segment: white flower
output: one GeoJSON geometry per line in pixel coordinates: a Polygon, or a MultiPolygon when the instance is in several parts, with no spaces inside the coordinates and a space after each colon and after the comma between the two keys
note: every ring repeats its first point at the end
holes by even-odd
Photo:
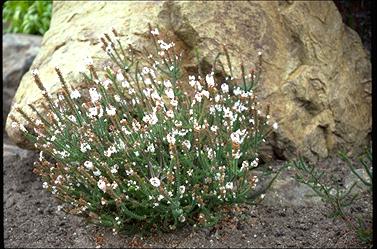
{"type": "Polygon", "coordinates": [[[163,83],[166,88],[171,88],[172,86],[171,82],[169,81],[171,80],[164,80],[164,82],[163,83]]]}
{"type": "Polygon", "coordinates": [[[214,125],[212,126],[211,126],[210,130],[214,132],[217,132],[218,128],[218,127],[214,125]]]}
{"type": "Polygon", "coordinates": [[[239,159],[242,155],[242,153],[238,150],[236,153],[232,152],[232,156],[236,159],[239,159]]]}
{"type": "Polygon", "coordinates": [[[126,170],[126,173],[128,176],[133,174],[134,172],[131,168],[130,170],[126,170]]]}
{"type": "Polygon", "coordinates": [[[232,142],[238,144],[242,144],[244,140],[244,139],[246,136],[246,129],[242,130],[242,132],[239,128],[236,132],[231,133],[230,137],[231,137],[232,142]]]}
{"type": "Polygon", "coordinates": [[[202,95],[200,93],[196,93],[194,97],[195,100],[200,103],[202,100],[202,95]]]}
{"type": "Polygon", "coordinates": [[[172,88],[169,88],[165,90],[165,94],[166,94],[168,98],[173,99],[174,99],[174,92],[172,88]]]}
{"type": "Polygon", "coordinates": [[[39,157],[39,161],[42,161],[44,159],[43,152],[44,151],[40,151],[39,157]]]}
{"type": "Polygon", "coordinates": [[[102,86],[104,86],[105,89],[108,89],[108,86],[112,84],[112,81],[109,79],[104,80],[106,81],[101,82],[102,86]]]}
{"type": "Polygon", "coordinates": [[[37,126],[43,124],[41,120],[40,119],[36,119],[35,123],[37,126]]]}
{"type": "Polygon", "coordinates": [[[157,36],[159,35],[159,31],[156,27],[155,29],[150,31],[152,35],[157,36]]]}
{"type": "Polygon", "coordinates": [[[191,144],[189,140],[186,140],[182,142],[183,147],[184,145],[189,151],[191,147],[191,144]]]}
{"type": "Polygon", "coordinates": [[[153,143],[151,144],[147,147],[147,151],[153,153],[155,152],[155,148],[153,143]]]}
{"type": "MultiPolygon", "coordinates": [[[[21,131],[26,132],[27,132],[27,130],[23,124],[20,124],[19,127],[21,131]]],[[[52,141],[53,141],[53,140],[52,139],[52,141]]]]}
{"type": "Polygon", "coordinates": [[[157,199],[159,201],[160,201],[165,197],[163,195],[159,195],[157,199]]]}
{"type": "Polygon", "coordinates": [[[73,122],[75,123],[76,121],[76,117],[72,115],[68,116],[68,119],[73,122]]]}
{"type": "Polygon", "coordinates": [[[258,53],[258,56],[261,56],[262,54],[262,52],[260,50],[258,53]]]}
{"type": "Polygon", "coordinates": [[[171,105],[175,107],[178,106],[178,101],[174,99],[172,99],[170,103],[171,103],[171,105]]]}
{"type": "Polygon", "coordinates": [[[254,161],[253,159],[253,163],[252,161],[250,165],[252,167],[257,167],[259,162],[259,160],[257,157],[254,161]]]}
{"type": "Polygon", "coordinates": [[[188,176],[192,176],[193,170],[194,169],[191,169],[187,171],[188,176]]]}
{"type": "Polygon", "coordinates": [[[97,116],[98,115],[98,111],[96,107],[92,107],[88,109],[89,111],[89,116],[92,117],[97,116]]]}
{"type": "Polygon", "coordinates": [[[142,70],[142,74],[148,74],[150,71],[151,70],[147,67],[143,67],[142,70]]]}
{"type": "Polygon", "coordinates": [[[116,80],[121,82],[122,81],[125,79],[122,73],[120,72],[119,71],[116,75],[116,80]]]}
{"type": "Polygon", "coordinates": [[[128,81],[127,80],[123,80],[121,84],[123,88],[130,88],[130,85],[128,81]]]}
{"type": "Polygon", "coordinates": [[[94,176],[100,176],[101,174],[101,172],[98,168],[97,170],[93,172],[94,176]]]}
{"type": "Polygon", "coordinates": [[[157,187],[159,187],[161,183],[160,184],[160,180],[156,177],[151,177],[153,178],[149,178],[151,179],[149,180],[152,185],[152,186],[157,187]]]}
{"type": "Polygon", "coordinates": [[[207,153],[208,151],[208,157],[211,161],[214,157],[215,155],[215,153],[211,147],[210,149],[208,149],[207,153]]]}
{"type": "Polygon", "coordinates": [[[166,116],[170,118],[173,118],[174,116],[174,112],[171,110],[169,110],[166,112],[166,116]]]}
{"type": "Polygon", "coordinates": [[[168,133],[166,138],[167,138],[168,143],[174,145],[176,140],[174,136],[174,134],[168,133]]]}
{"type": "Polygon", "coordinates": [[[72,99],[76,99],[81,97],[81,96],[80,92],[76,89],[75,90],[71,92],[70,96],[72,99]]]}
{"type": "Polygon", "coordinates": [[[146,123],[151,124],[149,125],[154,125],[158,122],[158,118],[156,114],[156,113],[153,112],[153,113],[145,115],[142,120],[146,123]]]}
{"type": "Polygon", "coordinates": [[[181,215],[178,219],[179,219],[179,221],[183,223],[183,221],[184,223],[186,219],[185,216],[181,215]]]}
{"type": "Polygon", "coordinates": [[[112,188],[112,189],[116,189],[118,186],[119,185],[115,182],[114,182],[111,184],[112,188]]]}
{"type": "Polygon", "coordinates": [[[177,127],[181,127],[182,126],[182,122],[178,120],[176,120],[175,122],[174,120],[174,125],[177,127]]]}
{"type": "Polygon", "coordinates": [[[204,89],[201,93],[201,95],[205,96],[208,100],[209,97],[209,92],[205,90],[204,89]]]}
{"type": "Polygon", "coordinates": [[[111,168],[111,172],[112,174],[116,174],[118,172],[119,166],[117,164],[113,165],[113,167],[111,168]]]}
{"type": "Polygon", "coordinates": [[[90,87],[89,92],[91,99],[92,103],[94,103],[98,101],[101,97],[99,93],[97,92],[96,88],[91,88],[90,87]]]}
{"type": "Polygon", "coordinates": [[[179,187],[179,190],[181,194],[185,193],[185,185],[184,187],[183,185],[179,187]]]}
{"type": "Polygon", "coordinates": [[[233,182],[227,182],[225,188],[228,189],[233,189],[233,182]]]}
{"type": "Polygon", "coordinates": [[[107,157],[111,157],[112,154],[117,152],[116,148],[114,147],[116,146],[110,146],[104,153],[105,156],[107,157]]]}
{"type": "Polygon", "coordinates": [[[275,129],[278,129],[278,123],[276,122],[272,125],[273,129],[277,130],[275,129]]]}
{"type": "Polygon", "coordinates": [[[224,93],[228,93],[229,92],[229,88],[228,84],[224,83],[221,85],[221,88],[223,92],[224,93]]]}
{"type": "Polygon", "coordinates": [[[213,74],[213,73],[206,75],[206,81],[209,87],[214,87],[215,85],[213,74]]]}
{"type": "Polygon", "coordinates": [[[48,183],[47,182],[43,182],[42,188],[43,187],[45,189],[49,188],[48,187],[48,183]]]}
{"type": "MultiPolygon", "coordinates": [[[[132,88],[129,88],[128,94],[129,93],[131,95],[137,92],[132,88]]],[[[133,98],[133,100],[134,100],[134,99],[133,98]]]]}
{"type": "Polygon", "coordinates": [[[248,169],[249,163],[248,161],[244,161],[242,162],[241,171],[244,171],[247,167],[248,169]]]}
{"type": "Polygon", "coordinates": [[[14,129],[18,128],[18,123],[13,121],[11,124],[12,128],[16,128],[14,129]]]}
{"type": "Polygon", "coordinates": [[[97,184],[98,188],[104,192],[106,192],[106,185],[105,181],[104,181],[101,179],[100,179],[97,184]]]}
{"type": "Polygon", "coordinates": [[[93,168],[93,163],[89,161],[86,161],[85,160],[84,165],[87,169],[92,170],[93,168]]]}
{"type": "Polygon", "coordinates": [[[116,102],[120,102],[121,100],[120,96],[118,95],[114,95],[114,98],[116,102]]]}
{"type": "Polygon", "coordinates": [[[233,90],[234,95],[236,95],[236,96],[241,94],[242,92],[242,90],[238,87],[233,90]]]}
{"type": "Polygon", "coordinates": [[[116,108],[111,105],[110,104],[107,108],[106,106],[106,113],[110,116],[114,116],[116,113],[116,108]]]}

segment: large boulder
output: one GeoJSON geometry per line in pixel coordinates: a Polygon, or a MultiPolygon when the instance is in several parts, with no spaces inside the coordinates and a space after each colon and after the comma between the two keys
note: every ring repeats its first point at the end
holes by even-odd
{"type": "MultiPolygon", "coordinates": [[[[136,48],[146,45],[147,23],[172,32],[173,39],[188,52],[185,68],[191,68],[195,61],[194,49],[198,47],[203,65],[212,63],[222,44],[226,44],[231,57],[232,65],[236,66],[243,62],[252,67],[258,52],[263,51],[263,78],[258,90],[261,104],[270,104],[272,118],[280,122],[279,129],[269,138],[267,146],[263,149],[265,157],[292,158],[298,153],[312,160],[326,157],[339,146],[358,146],[367,143],[370,138],[372,124],[371,107],[371,64],[358,35],[342,23],[341,17],[333,2],[327,1],[304,2],[300,1],[263,2],[241,1],[188,2],[184,1],[132,2],[80,2],[79,6],[74,2],[60,2],[54,2],[51,27],[44,37],[41,50],[33,64],[32,68],[39,68],[41,78],[49,92],[54,92],[61,88],[54,70],[54,65],[59,64],[70,83],[76,86],[80,84],[77,63],[89,55],[97,61],[106,56],[100,47],[99,37],[113,27],[120,33],[122,42],[134,44],[136,48]]],[[[33,82],[30,74],[24,76],[14,100],[23,108],[27,103],[40,100],[42,96],[33,82]]],[[[27,144],[18,131],[12,128],[8,118],[7,131],[10,137],[19,145],[25,147],[27,144]]]]}
{"type": "MultiPolygon", "coordinates": [[[[3,56],[3,120],[5,121],[10,110],[11,104],[22,77],[29,69],[34,59],[38,53],[42,39],[41,36],[18,34],[3,34],[3,42],[2,46],[3,56]]],[[[3,122],[3,131],[5,127],[5,122],[3,122]]],[[[4,21],[3,24],[4,27],[4,21]]]]}

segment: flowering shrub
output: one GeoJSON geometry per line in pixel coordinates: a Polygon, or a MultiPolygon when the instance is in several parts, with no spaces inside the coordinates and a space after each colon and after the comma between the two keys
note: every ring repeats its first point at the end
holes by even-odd
{"type": "MultiPolygon", "coordinates": [[[[220,64],[221,72],[214,70],[205,75],[199,66],[199,75],[186,75],[182,68],[182,54],[175,54],[175,44],[163,42],[158,29],[150,29],[151,37],[156,51],[150,53],[146,48],[140,56],[131,45],[126,50],[119,41],[117,32],[113,29],[111,36],[107,33],[101,39],[103,48],[114,63],[105,67],[101,74],[96,71],[90,57],[86,63],[86,72],[82,72],[84,84],[82,91],[70,87],[65,81],[58,67],[56,71],[62,84],[62,90],[54,99],[44,88],[37,71],[33,71],[33,77],[48,104],[43,104],[47,114],[43,116],[34,105],[29,105],[38,116],[34,121],[22,109],[16,108],[26,120],[26,127],[13,117],[13,125],[20,128],[40,152],[40,158],[35,164],[35,172],[43,178],[43,187],[47,189],[65,204],[64,209],[70,213],[86,215],[92,222],[123,231],[128,224],[140,227],[158,226],[163,229],[173,229],[185,223],[211,226],[216,220],[216,212],[221,205],[244,202],[254,190],[258,181],[252,172],[258,165],[258,148],[271,130],[268,112],[263,114],[253,90],[260,76],[261,53],[257,69],[246,76],[244,66],[241,66],[242,75],[238,79],[234,77],[227,50],[218,56],[227,56],[230,75],[226,74],[224,65],[215,61],[213,69],[220,64]]],[[[277,128],[276,122],[272,127],[277,128]]]]}

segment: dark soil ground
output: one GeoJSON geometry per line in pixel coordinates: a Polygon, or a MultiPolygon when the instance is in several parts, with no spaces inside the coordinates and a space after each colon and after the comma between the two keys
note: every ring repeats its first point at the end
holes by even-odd
{"type": "MultiPolygon", "coordinates": [[[[37,154],[19,149],[11,144],[4,142],[4,165],[3,169],[4,179],[4,240],[6,248],[15,247],[27,248],[34,247],[44,248],[83,247],[87,248],[100,247],[203,247],[244,247],[260,248],[265,247],[292,247],[301,248],[306,247],[327,248],[331,247],[344,248],[365,247],[342,220],[330,218],[328,208],[320,202],[314,205],[285,206],[265,204],[240,206],[240,210],[236,212],[230,211],[221,222],[212,228],[198,228],[186,227],[168,234],[157,234],[143,237],[139,235],[129,236],[113,234],[112,230],[105,228],[98,228],[91,224],[86,224],[83,218],[70,215],[58,210],[58,204],[51,194],[42,189],[42,182],[32,171],[32,162],[37,159],[37,154]]],[[[365,195],[361,201],[356,202],[352,208],[357,215],[371,215],[372,209],[372,199],[365,195]]],[[[340,177],[344,177],[346,167],[333,158],[319,163],[320,167],[329,171],[338,172],[340,177]]]]}

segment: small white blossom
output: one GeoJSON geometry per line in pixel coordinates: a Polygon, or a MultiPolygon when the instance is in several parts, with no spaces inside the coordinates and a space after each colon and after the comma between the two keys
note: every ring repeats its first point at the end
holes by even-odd
{"type": "Polygon", "coordinates": [[[166,138],[167,138],[168,143],[174,145],[176,141],[175,136],[174,138],[174,134],[168,133],[166,138]]]}
{"type": "Polygon", "coordinates": [[[272,126],[274,130],[275,128],[275,130],[278,129],[278,123],[275,122],[272,126]]]}
{"type": "Polygon", "coordinates": [[[191,147],[191,144],[189,140],[186,140],[182,142],[183,147],[184,145],[189,151],[191,147]]]}
{"type": "Polygon", "coordinates": [[[185,216],[181,215],[178,219],[179,219],[179,221],[183,223],[183,221],[184,223],[186,219],[185,216]]]}
{"type": "Polygon", "coordinates": [[[126,173],[128,176],[133,174],[134,172],[131,168],[130,170],[126,170],[126,173]]]}
{"type": "Polygon", "coordinates": [[[209,92],[207,90],[203,90],[201,93],[201,95],[206,97],[208,100],[209,96],[209,92]]]}
{"type": "Polygon", "coordinates": [[[166,116],[170,118],[173,118],[174,116],[174,112],[171,110],[169,110],[166,112],[166,116]]]}
{"type": "Polygon", "coordinates": [[[92,103],[94,103],[98,101],[101,97],[99,93],[97,92],[96,88],[90,88],[89,91],[90,96],[92,103]]]}
{"type": "Polygon", "coordinates": [[[213,73],[206,75],[206,81],[209,87],[214,87],[215,85],[214,76],[213,78],[213,73]]]}
{"type": "Polygon", "coordinates": [[[171,81],[169,80],[164,80],[164,82],[163,83],[166,88],[171,88],[172,86],[171,81]]]}
{"type": "Polygon", "coordinates": [[[75,123],[76,121],[76,117],[72,115],[68,116],[68,119],[73,122],[75,123]]]}
{"type": "Polygon", "coordinates": [[[165,94],[166,94],[168,98],[173,99],[174,99],[174,92],[172,88],[169,88],[165,90],[165,94]]]}
{"type": "Polygon", "coordinates": [[[151,179],[149,180],[152,185],[152,186],[157,187],[159,187],[161,183],[160,184],[160,180],[156,177],[151,177],[153,178],[149,178],[151,179]]]}
{"type": "Polygon", "coordinates": [[[81,97],[81,96],[80,92],[76,89],[75,90],[71,92],[70,96],[72,99],[76,99],[81,97]]]}
{"type": "Polygon", "coordinates": [[[106,106],[106,112],[109,116],[113,116],[116,115],[116,108],[111,105],[110,104],[107,108],[106,106]]]}
{"type": "Polygon", "coordinates": [[[155,29],[150,31],[152,35],[157,36],[159,35],[159,31],[156,27],[155,29]]]}
{"type": "Polygon", "coordinates": [[[111,172],[112,174],[116,174],[118,172],[119,166],[117,164],[113,165],[113,167],[111,168],[111,172]]]}
{"type": "Polygon", "coordinates": [[[242,130],[242,132],[239,128],[236,132],[231,133],[230,137],[231,137],[232,142],[238,144],[242,144],[246,136],[246,129],[242,130]]]}
{"type": "Polygon", "coordinates": [[[163,195],[159,195],[157,199],[159,201],[160,201],[165,197],[163,195]]]}
{"type": "Polygon", "coordinates": [[[151,144],[147,147],[147,151],[153,153],[155,152],[155,148],[153,143],[151,144]]]}
{"type": "Polygon", "coordinates": [[[233,189],[233,182],[227,182],[225,188],[228,189],[233,189]]]}
{"type": "Polygon", "coordinates": [[[94,176],[100,176],[101,174],[101,172],[98,168],[97,170],[93,172],[94,176]]]}
{"type": "Polygon", "coordinates": [[[90,161],[86,161],[85,160],[84,165],[87,169],[92,170],[93,168],[93,163],[90,161]]]}
{"type": "Polygon", "coordinates": [[[184,187],[183,185],[179,187],[179,190],[181,194],[185,193],[185,185],[184,187]]]}
{"type": "Polygon", "coordinates": [[[121,84],[123,88],[130,88],[130,85],[128,81],[127,80],[123,80],[121,84]]]}
{"type": "Polygon", "coordinates": [[[105,181],[104,181],[101,179],[100,179],[97,184],[98,188],[104,192],[106,192],[106,185],[105,181]]]}
{"type": "Polygon", "coordinates": [[[224,82],[221,86],[221,88],[223,92],[224,93],[228,93],[229,91],[229,85],[225,83],[224,82]]]}
{"type": "Polygon", "coordinates": [[[89,110],[89,114],[87,114],[91,117],[97,116],[98,115],[98,111],[96,107],[92,107],[87,110],[89,110]]]}

